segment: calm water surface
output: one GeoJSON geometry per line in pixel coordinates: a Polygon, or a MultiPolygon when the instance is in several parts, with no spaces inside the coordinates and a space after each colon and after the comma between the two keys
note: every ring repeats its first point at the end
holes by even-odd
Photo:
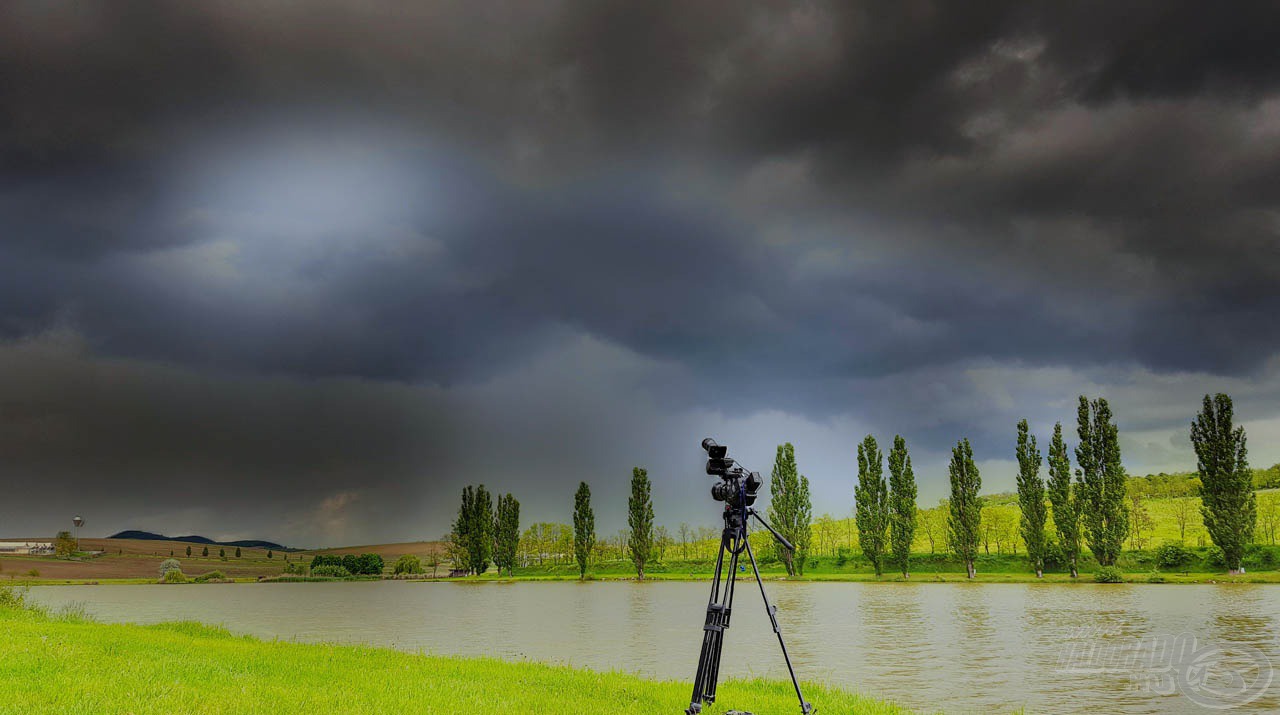
{"type": "MultiPolygon", "coordinates": [[[[1027,708],[1028,712],[1209,712],[1160,671],[1159,637],[1192,634],[1201,647],[1221,648],[1258,670],[1268,660],[1280,670],[1280,587],[1234,586],[768,583],[793,660],[803,680],[823,681],[927,711],[970,712],[1027,708]]],[[[484,655],[555,662],[605,670],[623,670],[660,678],[690,679],[696,667],[709,583],[447,583],[378,582],[362,583],[48,587],[32,588],[33,599],[56,608],[77,602],[100,621],[147,623],[187,618],[225,626],[234,632],[299,641],[358,642],[440,654],[484,655]]],[[[732,627],[726,638],[723,675],[787,677],[758,590],[739,588],[732,627]]],[[[1234,712],[1280,712],[1280,675],[1261,696],[1234,712]]],[[[1188,675],[1193,681],[1207,673],[1192,668],[1188,675]]]]}

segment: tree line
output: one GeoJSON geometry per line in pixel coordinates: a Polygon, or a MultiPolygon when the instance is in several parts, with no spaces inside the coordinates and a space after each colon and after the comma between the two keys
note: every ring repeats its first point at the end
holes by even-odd
{"type": "MultiPolygon", "coordinates": [[[[1189,433],[1198,459],[1196,475],[1155,475],[1146,479],[1128,478],[1122,463],[1117,426],[1107,399],[1078,398],[1076,421],[1077,445],[1069,450],[1060,421],[1055,426],[1045,455],[1025,418],[1016,424],[1017,499],[998,508],[981,495],[982,479],[968,438],[960,439],[952,449],[948,469],[950,492],[939,511],[926,512],[917,506],[918,489],[906,440],[897,434],[886,456],[873,435],[866,435],[856,448],[857,471],[853,494],[857,545],[878,576],[889,567],[909,579],[913,546],[919,535],[961,560],[970,579],[976,575],[977,556],[994,542],[999,552],[1022,541],[1030,570],[1041,578],[1050,556],[1077,578],[1082,550],[1086,548],[1101,567],[1114,567],[1126,540],[1141,549],[1143,530],[1151,527],[1144,500],[1155,495],[1178,498],[1176,517],[1183,538],[1191,518],[1191,497],[1200,496],[1203,525],[1232,574],[1243,572],[1243,557],[1258,525],[1273,543],[1280,528],[1280,504],[1268,503],[1260,519],[1254,489],[1280,467],[1256,472],[1248,467],[1245,431],[1234,424],[1231,397],[1221,394],[1206,397],[1189,433]]],[[[509,574],[516,563],[561,563],[571,556],[583,578],[593,562],[610,557],[630,560],[639,579],[648,567],[672,552],[685,559],[713,557],[720,530],[681,524],[676,536],[655,523],[649,476],[643,467],[632,469],[627,526],[614,537],[597,538],[589,484],[581,482],[574,494],[572,526],[540,523],[519,531],[519,503],[508,493],[494,507],[484,486],[464,488],[458,517],[448,538],[450,560],[470,573],[484,573],[491,561],[509,574]]],[[[790,575],[802,575],[815,540],[808,478],[799,473],[792,443],[778,445],[770,479],[769,522],[796,547],[793,552],[774,545],[773,554],[790,575]]],[[[831,537],[830,517],[818,519],[820,544],[831,537]]]]}

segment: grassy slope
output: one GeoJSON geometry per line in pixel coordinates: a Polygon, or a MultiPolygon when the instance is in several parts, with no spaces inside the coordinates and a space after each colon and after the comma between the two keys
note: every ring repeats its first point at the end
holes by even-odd
{"type": "MultiPolygon", "coordinates": [[[[251,580],[261,576],[279,576],[284,567],[286,554],[276,551],[269,560],[267,550],[242,548],[240,558],[235,557],[235,547],[209,546],[210,557],[201,556],[204,545],[181,542],[119,539],[81,539],[85,551],[104,551],[104,556],[74,561],[50,557],[0,556],[0,579],[37,582],[82,581],[116,582],[124,580],[140,583],[154,581],[158,576],[159,564],[172,555],[181,562],[184,571],[189,577],[217,570],[233,578],[251,580]],[[227,559],[218,557],[220,547],[226,550],[227,559]],[[185,556],[187,545],[192,547],[192,557],[185,556]],[[39,577],[28,576],[33,569],[39,573],[39,577]]],[[[425,561],[429,555],[440,551],[440,542],[408,542],[287,553],[288,559],[309,563],[314,553],[347,554],[375,553],[381,555],[389,567],[402,554],[415,554],[425,561]]]]}
{"type": "MultiPolygon", "coordinates": [[[[538,664],[515,664],[495,660],[430,657],[383,649],[270,642],[233,636],[225,631],[187,622],[154,626],[106,625],[70,618],[53,618],[31,611],[0,606],[0,714],[57,713],[302,713],[503,713],[554,714],[591,711],[637,715],[680,711],[686,706],[690,687],[681,682],[657,682],[623,674],[606,674],[538,664]]],[[[727,706],[748,707],[758,715],[799,712],[789,683],[733,681],[720,685],[720,703],[703,712],[723,713],[727,706]]],[[[846,693],[810,686],[807,696],[827,713],[906,713],[898,707],[846,693]]]]}

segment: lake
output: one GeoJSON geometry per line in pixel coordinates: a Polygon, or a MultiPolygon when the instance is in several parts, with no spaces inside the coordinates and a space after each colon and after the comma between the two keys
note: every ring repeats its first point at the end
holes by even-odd
{"type": "MultiPolygon", "coordinates": [[[[801,680],[822,681],[927,711],[970,712],[1027,708],[1028,712],[1200,712],[1229,704],[1239,712],[1280,711],[1280,678],[1272,678],[1271,663],[1280,668],[1280,587],[1239,585],[1126,585],[769,583],[768,589],[801,680]]],[[[184,619],[224,625],[233,632],[286,640],[364,643],[438,654],[489,655],[514,660],[538,660],[604,670],[622,670],[665,679],[691,679],[698,660],[709,582],[619,582],[483,583],[382,582],[160,586],[47,586],[30,589],[33,600],[56,609],[77,603],[99,621],[148,623],[184,619]]],[[[723,657],[722,676],[787,677],[781,656],[757,589],[751,581],[740,584],[723,657]]],[[[721,690],[721,701],[749,709],[749,703],[733,703],[731,690],[721,690]]]]}

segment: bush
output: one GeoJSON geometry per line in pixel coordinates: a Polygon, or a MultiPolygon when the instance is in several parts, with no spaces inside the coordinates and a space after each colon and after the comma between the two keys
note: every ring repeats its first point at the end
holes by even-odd
{"type": "Polygon", "coordinates": [[[15,608],[24,608],[26,604],[27,589],[21,587],[17,587],[10,585],[0,585],[0,607],[15,608]]]}
{"type": "Polygon", "coordinates": [[[159,573],[161,577],[165,576],[169,571],[181,571],[181,566],[179,561],[171,558],[172,559],[167,559],[162,562],[159,568],[159,573]]]}
{"type": "Polygon", "coordinates": [[[194,578],[194,581],[202,583],[210,581],[218,581],[225,580],[226,576],[220,570],[215,570],[200,575],[194,578]]]}
{"type": "Polygon", "coordinates": [[[1246,567],[1269,569],[1274,567],[1276,563],[1276,555],[1274,551],[1265,547],[1255,544],[1250,544],[1246,549],[1243,562],[1246,567]]]}
{"type": "Polygon", "coordinates": [[[1147,578],[1147,583],[1159,584],[1160,583],[1166,583],[1166,578],[1162,575],[1158,573],[1151,573],[1147,578]]]}
{"type": "Polygon", "coordinates": [[[1123,573],[1117,568],[1113,566],[1105,566],[1100,568],[1095,574],[1095,581],[1099,583],[1124,583],[1123,573]]]}
{"type": "Polygon", "coordinates": [[[1155,565],[1162,569],[1178,569],[1187,565],[1193,560],[1194,554],[1179,543],[1165,543],[1156,549],[1155,556],[1155,565]]]}
{"type": "Polygon", "coordinates": [[[340,578],[346,578],[352,575],[350,571],[344,567],[326,564],[312,569],[310,573],[314,576],[322,576],[340,578]]]}
{"type": "Polygon", "coordinates": [[[417,574],[422,573],[422,565],[420,560],[417,556],[410,554],[406,554],[399,557],[394,566],[393,571],[394,574],[417,574]]]}
{"type": "Polygon", "coordinates": [[[171,584],[178,584],[187,583],[188,581],[187,577],[179,570],[173,570],[166,572],[161,580],[162,583],[171,584]]]}
{"type": "Polygon", "coordinates": [[[384,569],[385,563],[382,557],[376,554],[361,554],[357,559],[358,570],[352,572],[365,575],[381,575],[384,569]]]}
{"type": "Polygon", "coordinates": [[[26,572],[26,575],[33,578],[38,578],[40,575],[40,570],[33,568],[26,572]]]}
{"type": "Polygon", "coordinates": [[[1210,568],[1216,570],[1225,570],[1227,566],[1224,553],[1218,546],[1212,546],[1207,551],[1205,557],[1205,564],[1210,568]]]}
{"type": "Polygon", "coordinates": [[[284,571],[285,574],[298,575],[305,575],[307,570],[304,564],[300,562],[289,562],[285,564],[284,571]]]}

